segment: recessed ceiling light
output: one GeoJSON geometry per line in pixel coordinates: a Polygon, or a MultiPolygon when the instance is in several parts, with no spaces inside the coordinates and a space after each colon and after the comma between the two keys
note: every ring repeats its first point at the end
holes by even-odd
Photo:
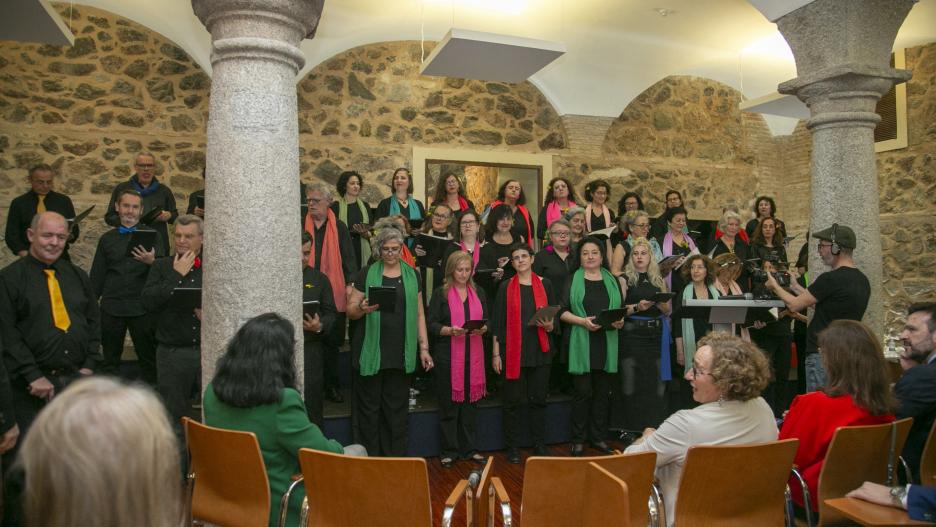
{"type": "Polygon", "coordinates": [[[664,18],[677,13],[677,11],[667,8],[662,7],[658,7],[653,9],[653,11],[657,13],[659,15],[664,18]]]}

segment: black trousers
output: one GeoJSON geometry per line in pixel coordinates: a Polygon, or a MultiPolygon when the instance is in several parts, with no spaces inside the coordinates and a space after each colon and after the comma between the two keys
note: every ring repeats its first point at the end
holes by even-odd
{"type": "Polygon", "coordinates": [[[321,428],[324,426],[324,376],[323,343],[317,340],[313,341],[307,340],[304,343],[304,394],[306,410],[310,421],[314,423],[321,428]]]}
{"type": "Polygon", "coordinates": [[[152,316],[146,315],[128,317],[112,315],[101,311],[101,342],[103,357],[103,362],[100,368],[101,372],[109,375],[118,376],[127,331],[129,330],[135,351],[139,359],[139,366],[142,380],[149,385],[155,387],[157,382],[155,327],[152,321],[152,316]]]}
{"type": "Polygon", "coordinates": [[[641,432],[648,427],[658,427],[668,416],[668,409],[666,393],[667,383],[660,380],[660,345],[662,333],[658,332],[642,335],[628,332],[621,338],[619,370],[622,397],[624,404],[624,430],[641,432]]]}
{"type": "Polygon", "coordinates": [[[179,347],[160,344],[157,347],[157,367],[158,377],[157,390],[168,410],[172,424],[179,438],[184,439],[180,421],[181,417],[188,415],[191,408],[190,397],[199,384],[201,373],[200,347],[195,346],[179,347]]]}
{"type": "Polygon", "coordinates": [[[465,400],[461,402],[452,401],[451,363],[448,357],[439,356],[436,360],[434,371],[440,416],[441,446],[441,457],[458,457],[467,458],[476,452],[475,441],[477,406],[477,402],[469,402],[470,382],[470,368],[465,363],[464,374],[465,400]]]}
{"type": "Polygon", "coordinates": [[[324,339],[323,354],[324,367],[323,371],[324,379],[324,386],[337,389],[339,386],[339,377],[338,373],[339,365],[339,352],[340,348],[345,342],[347,319],[345,313],[338,312],[331,330],[324,339]]]}
{"type": "Polygon", "coordinates": [[[355,375],[354,408],[356,431],[355,442],[364,446],[370,456],[404,457],[407,452],[407,432],[410,377],[401,369],[383,369],[371,376],[355,375]]]}
{"type": "Polygon", "coordinates": [[[789,377],[791,366],[791,335],[766,335],[755,332],[751,339],[763,351],[771,366],[772,374],[771,380],[763,394],[764,398],[768,403],[776,416],[780,417],[788,407],[791,400],[789,393],[789,377]]]}
{"type": "Polygon", "coordinates": [[[505,444],[509,448],[516,448],[520,446],[520,427],[523,420],[523,413],[526,411],[530,434],[534,446],[541,446],[545,445],[546,425],[546,399],[548,391],[551,363],[538,366],[530,367],[522,367],[518,378],[513,380],[504,378],[503,385],[503,391],[505,444]]]}
{"type": "Polygon", "coordinates": [[[612,375],[602,370],[591,370],[589,374],[571,375],[574,393],[572,408],[572,443],[597,442],[604,441],[607,434],[612,384],[612,375]]]}

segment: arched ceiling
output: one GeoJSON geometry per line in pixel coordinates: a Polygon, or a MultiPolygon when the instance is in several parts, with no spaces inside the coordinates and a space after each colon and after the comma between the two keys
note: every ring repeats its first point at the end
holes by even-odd
{"type": "MultiPolygon", "coordinates": [[[[617,117],[632,99],[665,76],[685,74],[708,77],[734,87],[751,99],[774,92],[778,83],[795,77],[795,67],[788,47],[771,22],[746,0],[397,0],[327,0],[315,38],[301,43],[307,62],[299,77],[337,53],[368,43],[403,40],[438,41],[453,27],[564,42],[569,52],[530,78],[560,113],[617,117]]],[[[108,10],[156,30],[184,47],[210,75],[210,36],[193,13],[190,0],[86,0],[80,3],[108,10]]],[[[936,0],[921,0],[912,10],[900,32],[895,47],[908,47],[936,41],[936,0]]],[[[767,120],[775,133],[789,133],[796,121],[779,118],[767,120]]],[[[760,9],[768,0],[754,0],[760,9]]]]}

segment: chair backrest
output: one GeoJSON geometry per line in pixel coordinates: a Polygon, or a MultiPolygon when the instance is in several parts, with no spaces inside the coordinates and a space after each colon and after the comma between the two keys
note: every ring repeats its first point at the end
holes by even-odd
{"type": "Polygon", "coordinates": [[[629,512],[629,501],[627,484],[594,462],[590,462],[589,467],[586,471],[586,480],[584,490],[585,499],[581,513],[581,527],[629,527],[631,524],[629,512]]]}
{"type": "Polygon", "coordinates": [[[717,526],[775,526],[780,527],[784,525],[785,491],[799,441],[795,438],[781,441],[747,445],[696,446],[689,448],[681,478],[675,508],[675,524],[680,525],[691,525],[700,527],[717,526]]]}
{"type": "Polygon", "coordinates": [[[488,459],[481,473],[481,476],[478,484],[474,491],[474,504],[473,519],[474,527],[493,527],[493,521],[494,509],[491,508],[490,497],[492,494],[491,474],[493,465],[493,456],[487,458],[488,459]]]}
{"type": "Polygon", "coordinates": [[[589,466],[593,462],[627,484],[630,521],[632,525],[645,525],[648,519],[648,501],[655,467],[656,453],[638,453],[608,456],[571,458],[541,457],[529,457],[525,466],[521,504],[523,524],[547,527],[576,527],[582,524],[580,515],[586,496],[574,490],[585,488],[589,466]]]}
{"type": "Polygon", "coordinates": [[[921,456],[920,463],[920,483],[925,486],[936,487],[936,422],[935,420],[931,429],[921,456]]]}
{"type": "Polygon", "coordinates": [[[300,448],[299,459],[309,505],[309,525],[326,525],[330,527],[387,526],[430,527],[432,523],[428,474],[425,460],[420,458],[386,458],[354,457],[300,448]]]}
{"type": "Polygon", "coordinates": [[[264,527],[269,524],[270,506],[270,491],[268,477],[258,441],[253,433],[221,429],[204,425],[188,418],[182,418],[190,457],[189,476],[193,478],[191,509],[194,518],[208,523],[234,527],[264,527]]]}
{"type": "MultiPolygon", "coordinates": [[[[865,480],[882,484],[886,483],[888,476],[887,472],[892,439],[892,430],[896,426],[896,435],[894,443],[895,460],[902,450],[912,423],[912,418],[906,418],[896,422],[878,425],[841,427],[836,430],[828,449],[819,477],[817,502],[819,506],[820,525],[833,525],[845,522],[846,518],[839,512],[825,504],[826,499],[845,497],[846,493],[859,487],[865,480]]],[[[896,470],[897,461],[892,469],[896,470]]]]}

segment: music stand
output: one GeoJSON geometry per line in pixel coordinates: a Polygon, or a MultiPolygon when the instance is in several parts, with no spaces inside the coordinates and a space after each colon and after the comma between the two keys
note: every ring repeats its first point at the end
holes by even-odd
{"type": "Polygon", "coordinates": [[[785,308],[785,303],[779,300],[706,300],[688,299],[674,315],[684,318],[697,318],[706,319],[713,327],[713,331],[720,332],[733,332],[733,325],[758,320],[770,320],[769,310],[773,308],[785,308]]]}

